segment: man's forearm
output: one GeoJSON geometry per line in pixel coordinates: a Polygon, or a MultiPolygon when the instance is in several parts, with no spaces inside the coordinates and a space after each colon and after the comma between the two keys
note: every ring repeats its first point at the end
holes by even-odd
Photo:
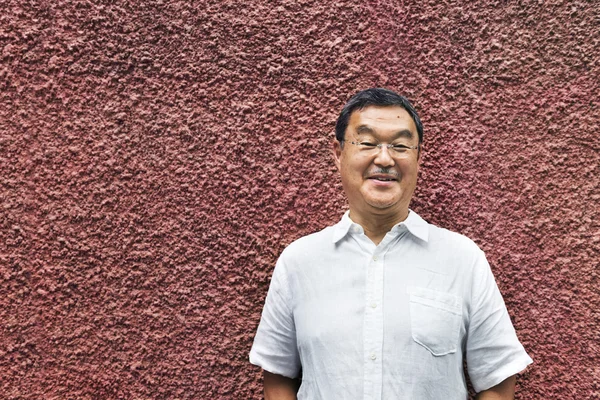
{"type": "Polygon", "coordinates": [[[300,383],[298,379],[292,379],[263,370],[264,384],[264,392],[265,400],[296,400],[298,396],[296,396],[300,383]]]}
{"type": "Polygon", "coordinates": [[[476,395],[476,400],[514,400],[515,387],[516,381],[516,376],[511,376],[499,384],[487,390],[481,392],[476,395]]]}

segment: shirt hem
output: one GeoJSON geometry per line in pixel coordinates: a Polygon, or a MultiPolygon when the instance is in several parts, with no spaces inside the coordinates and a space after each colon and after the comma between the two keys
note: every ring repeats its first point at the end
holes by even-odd
{"type": "Polygon", "coordinates": [[[249,358],[250,363],[261,368],[266,371],[270,373],[283,376],[292,379],[298,378],[298,374],[290,370],[281,369],[274,365],[270,363],[262,357],[259,356],[251,352],[249,358]]]}
{"type": "Polygon", "coordinates": [[[478,384],[476,385],[473,381],[473,386],[477,393],[482,391],[487,390],[497,385],[502,382],[506,379],[516,374],[521,372],[529,365],[534,361],[529,357],[525,358],[527,359],[518,360],[511,363],[501,368],[493,374],[489,375],[478,384]]]}

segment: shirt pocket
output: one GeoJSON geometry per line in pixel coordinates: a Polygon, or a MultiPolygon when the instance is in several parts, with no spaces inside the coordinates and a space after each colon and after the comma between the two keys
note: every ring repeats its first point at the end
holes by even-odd
{"type": "Polygon", "coordinates": [[[462,317],[462,306],[460,297],[449,293],[411,286],[408,290],[410,297],[410,316],[412,337],[414,341],[427,349],[435,356],[441,356],[456,352],[459,340],[460,328],[462,317]]]}

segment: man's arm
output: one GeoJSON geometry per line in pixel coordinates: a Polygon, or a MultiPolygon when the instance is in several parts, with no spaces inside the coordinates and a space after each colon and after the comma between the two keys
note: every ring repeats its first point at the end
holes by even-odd
{"type": "Polygon", "coordinates": [[[299,379],[292,379],[263,370],[264,384],[264,392],[265,400],[296,400],[297,396],[296,395],[300,385],[299,379]]]}
{"type": "Polygon", "coordinates": [[[504,380],[504,381],[499,384],[487,390],[482,391],[476,395],[476,400],[513,400],[515,391],[516,380],[516,376],[514,375],[504,380]]]}

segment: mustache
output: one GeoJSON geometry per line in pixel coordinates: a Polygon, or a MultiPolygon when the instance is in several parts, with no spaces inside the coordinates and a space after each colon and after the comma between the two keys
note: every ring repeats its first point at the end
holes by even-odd
{"type": "Polygon", "coordinates": [[[368,171],[368,176],[375,175],[388,175],[392,177],[397,178],[399,177],[399,174],[394,169],[390,168],[375,168],[374,170],[368,171]]]}

